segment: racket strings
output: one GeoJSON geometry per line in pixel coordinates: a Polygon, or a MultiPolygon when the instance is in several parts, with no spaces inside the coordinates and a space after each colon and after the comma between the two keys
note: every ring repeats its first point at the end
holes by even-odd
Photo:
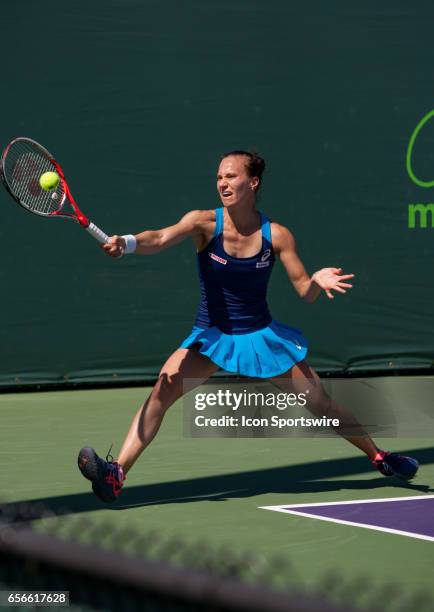
{"type": "Polygon", "coordinates": [[[41,150],[31,141],[20,139],[12,144],[4,160],[4,174],[10,189],[19,200],[21,204],[33,212],[43,215],[49,215],[58,211],[62,208],[65,198],[62,180],[54,190],[47,191],[41,188],[39,181],[42,174],[49,171],[55,171],[56,169],[45,151],[41,150]]]}

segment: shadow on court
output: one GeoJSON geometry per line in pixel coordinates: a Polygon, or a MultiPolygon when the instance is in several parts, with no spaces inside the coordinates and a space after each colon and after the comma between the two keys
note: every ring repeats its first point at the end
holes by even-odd
{"type": "Polygon", "coordinates": [[[394,486],[398,489],[406,489],[410,491],[428,493],[434,490],[431,486],[417,482],[423,480],[423,466],[434,463],[434,447],[423,449],[408,449],[402,453],[416,457],[422,466],[415,484],[403,482],[395,478],[386,478],[372,470],[372,477],[368,480],[348,479],[348,476],[369,472],[370,468],[368,460],[364,457],[328,460],[249,471],[172,481],[156,484],[126,487],[119,501],[112,505],[106,505],[95,498],[91,492],[21,501],[32,503],[41,502],[54,513],[72,514],[110,508],[117,510],[154,505],[188,503],[200,501],[223,501],[231,499],[253,497],[269,493],[295,494],[310,493],[322,493],[341,490],[368,491],[394,486]],[[346,480],[335,480],[344,476],[346,480]]]}

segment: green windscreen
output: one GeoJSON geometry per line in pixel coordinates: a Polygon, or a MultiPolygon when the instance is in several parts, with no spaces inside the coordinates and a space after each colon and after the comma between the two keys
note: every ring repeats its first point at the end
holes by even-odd
{"type": "MultiPolygon", "coordinates": [[[[23,0],[3,6],[0,27],[3,48],[1,146],[17,135],[31,136],[52,151],[64,169],[73,194],[85,213],[108,234],[136,233],[173,224],[188,210],[219,207],[214,178],[221,154],[231,149],[256,148],[268,164],[258,205],[264,213],[293,231],[300,256],[309,272],[334,265],[355,274],[353,291],[329,301],[324,295],[312,306],[297,297],[281,266],[274,270],[268,300],[275,319],[303,330],[310,343],[309,362],[320,370],[369,370],[432,367],[434,348],[433,274],[434,210],[434,167],[434,118],[417,127],[434,107],[432,26],[434,11],[433,3],[316,1],[300,2],[251,0],[193,1],[107,0],[60,2],[23,0]]],[[[92,238],[73,223],[44,219],[25,213],[2,189],[0,234],[1,276],[0,384],[154,379],[164,361],[190,332],[199,299],[195,250],[191,240],[153,256],[127,256],[118,261],[106,257],[92,238]]]]}

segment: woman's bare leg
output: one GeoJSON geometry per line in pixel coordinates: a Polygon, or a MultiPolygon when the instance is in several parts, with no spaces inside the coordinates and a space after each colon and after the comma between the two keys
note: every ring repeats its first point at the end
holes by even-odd
{"type": "Polygon", "coordinates": [[[159,429],[166,411],[170,406],[186,392],[194,388],[210,377],[219,368],[212,361],[194,349],[186,349],[180,348],[171,355],[162,368],[157,381],[148,399],[141,407],[135,416],[122,446],[117,462],[122,466],[124,473],[128,472],[143,451],[154,438],[159,429]]]}
{"type": "Polygon", "coordinates": [[[351,413],[351,412],[335,403],[326,393],[316,372],[304,361],[295,364],[292,369],[280,376],[272,378],[271,381],[279,388],[287,392],[299,393],[309,391],[307,408],[316,415],[339,419],[340,425],[344,424],[343,433],[336,430],[343,437],[365,453],[371,460],[375,459],[379,450],[371,438],[351,413]],[[347,433],[351,430],[351,434],[347,433]]]}

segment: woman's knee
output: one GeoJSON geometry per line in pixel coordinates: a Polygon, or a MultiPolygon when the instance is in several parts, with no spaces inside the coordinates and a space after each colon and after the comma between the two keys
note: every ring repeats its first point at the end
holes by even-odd
{"type": "Polygon", "coordinates": [[[331,399],[324,389],[321,384],[316,388],[315,392],[309,395],[308,404],[308,408],[314,411],[320,411],[323,416],[327,416],[330,410],[331,406],[331,399]]]}
{"type": "Polygon", "coordinates": [[[171,375],[166,372],[161,372],[157,381],[151,393],[151,398],[158,401],[167,408],[173,403],[182,396],[183,392],[182,386],[182,382],[177,374],[173,374],[171,375]]]}
{"type": "Polygon", "coordinates": [[[305,361],[295,365],[291,373],[290,383],[293,385],[296,392],[302,392],[307,393],[309,408],[317,410],[317,409],[328,410],[331,400],[323,386],[321,380],[315,370],[308,365],[305,361]]]}

